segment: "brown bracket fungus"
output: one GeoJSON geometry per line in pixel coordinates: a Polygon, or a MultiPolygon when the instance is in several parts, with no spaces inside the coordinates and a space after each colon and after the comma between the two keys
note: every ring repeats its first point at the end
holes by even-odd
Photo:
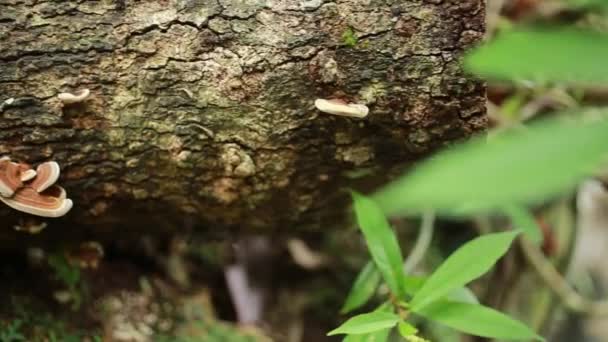
{"type": "Polygon", "coordinates": [[[71,200],[66,198],[66,193],[64,189],[59,186],[54,185],[58,179],[60,174],[60,167],[56,162],[52,161],[40,164],[35,171],[28,164],[12,162],[7,156],[0,158],[0,200],[10,207],[19,211],[37,216],[48,217],[59,217],[64,215],[72,208],[73,204],[71,200]]]}
{"type": "Polygon", "coordinates": [[[16,191],[23,186],[22,175],[23,170],[20,164],[12,162],[9,157],[4,157],[0,159],[0,197],[9,197],[13,196],[16,191]]]}
{"type": "Polygon", "coordinates": [[[13,209],[26,213],[38,216],[54,218],[62,216],[66,214],[72,208],[73,204],[71,200],[66,198],[66,193],[64,189],[59,186],[55,185],[40,194],[30,186],[26,186],[20,189],[10,198],[0,197],[0,200],[13,209]]]}
{"type": "Polygon", "coordinates": [[[316,99],[315,102],[315,107],[322,112],[334,115],[352,117],[359,118],[363,118],[367,116],[369,112],[368,107],[362,104],[347,103],[344,101],[337,99],[332,99],[328,100],[322,99],[316,99]]]}
{"type": "Polygon", "coordinates": [[[27,169],[21,173],[21,178],[19,179],[23,182],[27,182],[33,179],[37,176],[37,172],[35,170],[31,169],[27,169]]]}
{"type": "Polygon", "coordinates": [[[39,165],[36,170],[37,175],[36,175],[35,179],[31,182],[30,187],[34,188],[38,192],[42,192],[44,191],[54,184],[55,184],[59,177],[60,173],[60,169],[59,164],[53,161],[49,161],[51,162],[46,162],[39,165]]]}
{"type": "Polygon", "coordinates": [[[71,93],[62,93],[58,94],[58,97],[61,102],[66,105],[81,102],[87,99],[90,95],[90,90],[88,89],[82,89],[73,94],[71,93]]]}

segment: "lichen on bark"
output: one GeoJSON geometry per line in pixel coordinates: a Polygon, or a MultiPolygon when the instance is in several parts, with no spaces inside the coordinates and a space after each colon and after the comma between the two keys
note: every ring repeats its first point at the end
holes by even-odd
{"type": "MultiPolygon", "coordinates": [[[[236,227],[247,229],[319,227],[341,207],[332,202],[337,188],[349,184],[348,171],[381,170],[366,177],[380,178],[443,144],[464,138],[485,127],[484,87],[461,71],[458,60],[464,51],[481,38],[484,27],[483,0],[406,1],[324,0],[244,0],[55,1],[7,0],[0,3],[0,104],[0,153],[31,163],[52,159],[62,164],[62,181],[76,205],[67,219],[80,224],[102,224],[130,217],[144,226],[161,218],[170,221],[187,216],[213,227],[236,227]],[[329,116],[314,110],[315,98],[339,98],[368,105],[371,114],[363,120],[329,116]],[[89,88],[93,95],[85,102],[63,107],[56,97],[57,93],[89,88]],[[356,36],[356,45],[345,44],[343,36],[348,29],[356,36]]],[[[0,215],[14,220],[19,215],[2,208],[0,215]]]]}

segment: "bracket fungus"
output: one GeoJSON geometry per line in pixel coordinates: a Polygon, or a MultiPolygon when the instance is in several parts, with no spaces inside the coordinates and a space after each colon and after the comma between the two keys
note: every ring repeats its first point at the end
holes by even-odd
{"type": "Polygon", "coordinates": [[[22,175],[22,169],[18,163],[12,162],[9,158],[3,157],[0,161],[0,196],[5,197],[9,197],[13,196],[16,191],[23,186],[22,175]]]}
{"type": "Polygon", "coordinates": [[[324,99],[315,99],[315,107],[322,112],[334,115],[352,117],[359,118],[363,118],[367,116],[369,112],[368,106],[361,104],[348,103],[342,100],[338,99],[332,99],[328,100],[324,99]]]}
{"type": "Polygon", "coordinates": [[[26,186],[17,191],[14,196],[10,198],[0,197],[0,200],[10,207],[19,211],[37,216],[54,218],[63,216],[72,208],[73,204],[71,200],[66,198],[65,190],[59,186],[56,185],[43,192],[39,193],[31,187],[26,186]]]}
{"type": "Polygon", "coordinates": [[[49,161],[51,162],[46,162],[39,165],[36,170],[37,175],[30,185],[33,188],[38,192],[42,192],[47,189],[52,185],[55,184],[59,177],[60,173],[60,169],[59,164],[53,161],[49,161]]]}
{"type": "Polygon", "coordinates": [[[63,188],[55,184],[59,177],[60,170],[59,165],[55,162],[46,162],[39,165],[35,171],[27,164],[12,162],[7,156],[0,159],[0,200],[10,207],[19,211],[33,215],[45,217],[59,217],[64,215],[72,208],[73,204],[71,200],[66,198],[66,193],[63,188]]]}
{"type": "Polygon", "coordinates": [[[85,89],[80,90],[73,94],[71,93],[61,93],[57,96],[62,103],[66,105],[81,102],[87,99],[90,95],[90,90],[85,88],[85,89]]]}
{"type": "Polygon", "coordinates": [[[28,169],[21,173],[21,178],[19,179],[23,182],[27,182],[33,179],[37,176],[37,172],[35,170],[31,169],[28,169]]]}

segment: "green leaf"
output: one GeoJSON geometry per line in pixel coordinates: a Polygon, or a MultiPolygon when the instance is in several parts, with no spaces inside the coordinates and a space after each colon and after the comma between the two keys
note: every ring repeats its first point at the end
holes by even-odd
{"type": "Polygon", "coordinates": [[[604,0],[568,0],[567,2],[571,5],[575,7],[592,7],[593,9],[597,8],[601,8],[606,9],[608,6],[608,1],[604,0]]]}
{"type": "Polygon", "coordinates": [[[496,262],[506,252],[519,231],[511,231],[501,233],[488,234],[469,241],[448,257],[442,264],[429,278],[411,300],[410,307],[414,312],[420,310],[429,304],[439,299],[454,290],[465,285],[488,271],[496,262]]]}
{"type": "Polygon", "coordinates": [[[363,334],[349,335],[344,338],[342,342],[384,342],[388,341],[389,334],[391,329],[387,329],[381,330],[371,333],[367,334],[363,334]]]}
{"type": "Polygon", "coordinates": [[[506,214],[508,215],[512,223],[514,229],[521,230],[529,240],[533,242],[538,245],[542,243],[544,239],[540,228],[535,219],[529,211],[523,207],[519,206],[507,206],[505,209],[506,214]]]}
{"type": "Polygon", "coordinates": [[[424,308],[416,313],[426,318],[443,324],[450,327],[469,334],[485,337],[501,339],[534,340],[543,341],[545,340],[536,334],[524,324],[488,307],[475,304],[442,301],[438,301],[424,308]]]}
{"type": "MultiPolygon", "coordinates": [[[[469,288],[465,287],[459,287],[449,292],[444,298],[451,301],[460,302],[471,303],[478,304],[479,302],[477,298],[473,292],[469,288]]],[[[428,277],[414,276],[405,276],[405,280],[407,292],[407,294],[412,296],[421,289],[424,284],[428,279],[428,277]]]]}
{"type": "Polygon", "coordinates": [[[427,279],[427,277],[419,276],[413,276],[407,275],[403,277],[403,280],[404,286],[408,295],[412,296],[422,287],[424,283],[427,279]]]}
{"type": "Polygon", "coordinates": [[[381,276],[374,263],[370,261],[364,267],[357,277],[351,289],[343,307],[340,313],[347,313],[360,307],[366,303],[374,294],[381,280],[381,276]]]}
{"type": "Polygon", "coordinates": [[[474,304],[479,304],[479,301],[475,294],[467,287],[461,287],[453,290],[448,293],[445,297],[445,299],[450,301],[474,304]]]}
{"type": "Polygon", "coordinates": [[[574,187],[579,181],[593,172],[605,160],[608,153],[608,120],[581,121],[559,118],[529,125],[529,129],[510,130],[494,137],[488,141],[484,138],[472,139],[468,142],[442,152],[416,167],[412,172],[384,188],[373,197],[387,215],[404,212],[421,213],[430,208],[453,214],[459,209],[467,214],[492,209],[500,209],[513,204],[535,203],[574,187]]]}
{"type": "Polygon", "coordinates": [[[414,335],[419,331],[415,327],[408,323],[404,321],[402,321],[398,323],[398,330],[401,336],[403,337],[407,337],[413,335],[414,335]]]}
{"type": "Polygon", "coordinates": [[[520,110],[526,102],[527,98],[526,93],[520,90],[511,96],[506,99],[502,104],[500,108],[500,114],[507,118],[512,120],[515,118],[517,118],[520,110]]]}
{"type": "Polygon", "coordinates": [[[382,311],[375,311],[369,313],[358,315],[351,318],[337,328],[331,331],[327,335],[329,336],[339,334],[363,334],[370,333],[394,327],[400,319],[400,317],[393,313],[382,311]]]}
{"type": "Polygon", "coordinates": [[[596,32],[571,29],[557,28],[553,29],[540,29],[516,30],[499,34],[495,39],[473,50],[465,59],[465,67],[470,71],[487,78],[506,80],[518,80],[525,79],[542,82],[552,81],[591,84],[608,83],[608,70],[605,66],[605,62],[608,58],[608,35],[596,32]]]}
{"type": "Polygon", "coordinates": [[[365,238],[369,250],[373,260],[382,275],[384,280],[392,292],[402,299],[405,294],[405,289],[403,265],[403,260],[400,248],[395,235],[382,212],[374,201],[358,193],[352,192],[352,196],[354,201],[354,207],[358,224],[365,238]]]}

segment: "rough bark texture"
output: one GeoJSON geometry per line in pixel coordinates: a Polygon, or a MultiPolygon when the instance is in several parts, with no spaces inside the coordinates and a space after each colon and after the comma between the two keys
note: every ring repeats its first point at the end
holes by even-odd
{"type": "MultiPolygon", "coordinates": [[[[418,1],[388,0],[147,0],[59,1],[1,0],[0,5],[0,154],[31,163],[53,159],[64,168],[61,181],[76,204],[66,220],[81,224],[105,224],[129,219],[129,226],[164,222],[187,216],[214,229],[234,227],[257,229],[317,227],[341,208],[334,203],[336,189],[351,182],[345,172],[367,170],[370,178],[382,177],[437,146],[466,137],[485,126],[484,87],[463,73],[457,58],[481,37],[485,25],[483,0],[436,0],[418,1]],[[369,105],[370,115],[362,120],[330,116],[314,110],[314,98],[338,98],[369,105]],[[88,87],[93,96],[84,103],[63,107],[56,96],[61,92],[70,92],[88,87]],[[12,104],[1,102],[14,97],[12,104]]],[[[9,225],[20,216],[4,206],[0,214],[9,225]]]]}

